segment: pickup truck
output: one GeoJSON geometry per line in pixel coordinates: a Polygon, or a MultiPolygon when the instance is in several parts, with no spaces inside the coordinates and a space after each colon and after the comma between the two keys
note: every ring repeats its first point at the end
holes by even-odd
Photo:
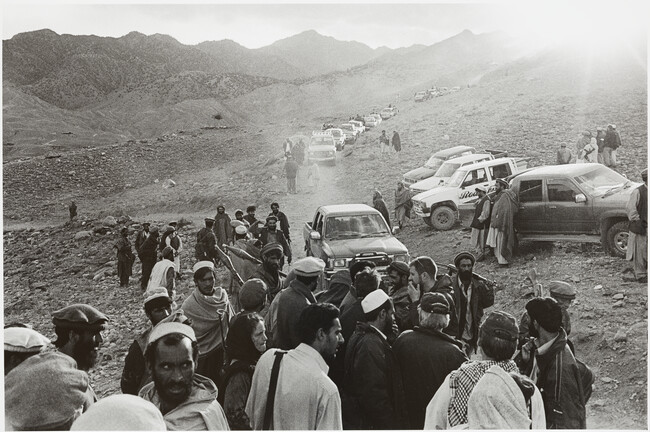
{"type": "Polygon", "coordinates": [[[444,185],[458,169],[463,166],[494,159],[493,155],[489,153],[476,153],[455,158],[444,162],[433,176],[417,182],[409,186],[411,196],[413,196],[440,186],[444,185]]]}
{"type": "Polygon", "coordinates": [[[335,165],[336,163],[336,147],[334,139],[330,131],[314,131],[311,136],[307,150],[307,158],[308,164],[312,162],[319,162],[328,161],[335,165]]]}
{"type": "Polygon", "coordinates": [[[425,91],[420,91],[415,94],[414,99],[415,102],[422,102],[429,99],[429,96],[427,92],[425,91]]]}
{"type": "Polygon", "coordinates": [[[527,168],[528,158],[518,158],[506,157],[481,162],[460,167],[452,176],[445,185],[418,194],[412,197],[413,211],[419,216],[423,218],[426,224],[438,230],[450,230],[458,220],[460,215],[459,210],[460,206],[466,206],[476,199],[475,187],[481,186],[487,189],[495,185],[498,178],[506,178],[527,168]]]}
{"type": "Polygon", "coordinates": [[[599,242],[612,256],[625,257],[628,237],[628,219],[625,211],[625,207],[632,191],[640,186],[602,164],[588,163],[537,167],[514,176],[510,179],[511,187],[519,192],[519,210],[515,217],[515,224],[518,240],[541,241],[599,242]]]}
{"type": "Polygon", "coordinates": [[[448,149],[441,150],[433,154],[422,167],[417,168],[408,172],[403,175],[403,181],[407,187],[419,181],[433,176],[445,161],[462,156],[475,153],[477,152],[474,147],[466,146],[456,146],[448,149]]]}
{"type": "Polygon", "coordinates": [[[306,255],[320,258],[326,263],[325,272],[327,281],[337,271],[348,268],[353,259],[362,259],[375,262],[377,270],[381,273],[385,273],[387,266],[394,260],[408,263],[411,259],[408,250],[391,232],[387,223],[379,211],[365,204],[344,204],[340,205],[326,205],[318,208],[311,222],[306,222],[303,228],[303,235],[305,242],[306,255]]]}
{"type": "Polygon", "coordinates": [[[327,130],[329,131],[334,139],[336,150],[339,151],[343,150],[345,145],[345,136],[343,130],[339,128],[331,128],[327,130]]]}

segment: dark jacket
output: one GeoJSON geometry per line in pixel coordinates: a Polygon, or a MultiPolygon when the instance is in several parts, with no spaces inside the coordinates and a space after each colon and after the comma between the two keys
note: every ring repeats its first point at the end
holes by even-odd
{"type": "Polygon", "coordinates": [[[155,236],[151,233],[148,238],[143,242],[138,251],[138,255],[142,261],[146,260],[155,262],[157,260],[158,236],[155,236]]]}
{"type": "Polygon", "coordinates": [[[415,326],[413,330],[402,333],[392,347],[400,367],[404,387],[408,418],[405,428],[422,430],[424,426],[426,408],[432,398],[449,373],[457,368],[468,359],[462,349],[462,344],[446,334],[439,331],[415,326]]]}
{"type": "Polygon", "coordinates": [[[294,279],[289,286],[278,299],[277,319],[277,323],[274,335],[273,346],[285,350],[295,349],[300,343],[300,337],[298,331],[298,320],[301,313],[309,304],[317,303],[309,286],[304,285],[301,281],[294,279]]]}
{"type": "Polygon", "coordinates": [[[405,426],[404,422],[406,409],[399,365],[389,344],[380,332],[367,323],[358,323],[354,333],[350,339],[345,356],[345,368],[344,389],[342,397],[342,409],[344,429],[401,429],[405,426]]]}
{"type": "Polygon", "coordinates": [[[386,205],[385,201],[381,198],[376,198],[374,199],[373,200],[373,207],[380,212],[386,221],[390,229],[392,229],[389,212],[386,205]]]}
{"type": "Polygon", "coordinates": [[[607,130],[605,135],[604,142],[604,147],[609,147],[615,150],[619,147],[621,146],[621,142],[619,133],[615,130],[607,130]]]}
{"type": "Polygon", "coordinates": [[[215,247],[216,243],[216,237],[214,233],[211,228],[203,227],[197,234],[197,241],[195,247],[195,258],[199,261],[205,260],[209,261],[213,261],[216,257],[216,251],[215,247]]]}
{"type": "MultiPolygon", "coordinates": [[[[469,344],[476,349],[478,337],[478,330],[483,314],[483,310],[494,304],[494,288],[488,286],[483,282],[476,278],[471,278],[472,290],[472,294],[470,304],[472,319],[471,325],[472,337],[469,344]]],[[[461,283],[457,274],[452,281],[452,285],[457,321],[457,325],[454,329],[455,333],[453,336],[460,340],[466,323],[466,312],[468,309],[466,292],[461,287],[461,283]]]]}
{"type": "Polygon", "coordinates": [[[472,228],[481,229],[488,229],[490,224],[490,218],[483,222],[480,221],[479,218],[483,210],[483,205],[484,207],[485,202],[489,200],[487,194],[477,202],[474,213],[473,219],[470,225],[472,228]]]}
{"type": "Polygon", "coordinates": [[[284,235],[288,242],[290,242],[290,227],[287,216],[282,212],[278,211],[277,215],[271,212],[268,216],[276,216],[278,219],[279,224],[278,229],[284,233],[284,235]]]}
{"type": "MultiPolygon", "coordinates": [[[[448,275],[444,275],[439,277],[430,292],[437,292],[443,294],[447,300],[450,306],[450,322],[447,328],[442,331],[451,336],[455,337],[457,333],[458,321],[455,311],[455,307],[453,287],[453,283],[451,279],[448,275]]],[[[417,309],[420,303],[420,299],[408,305],[408,320],[405,320],[404,325],[404,329],[411,329],[418,325],[419,325],[419,315],[417,309]]],[[[423,294],[425,293],[421,293],[420,298],[423,294]]]]}
{"type": "Polygon", "coordinates": [[[284,278],[278,274],[280,273],[273,274],[269,272],[265,269],[263,264],[259,264],[255,272],[250,278],[258,278],[265,282],[267,286],[267,304],[270,305],[274,297],[283,289],[284,278]]]}
{"type": "MultiPolygon", "coordinates": [[[[276,232],[277,242],[282,246],[284,254],[290,261],[291,255],[292,257],[291,249],[289,245],[286,237],[281,230],[276,228],[276,232]]],[[[269,243],[269,231],[267,227],[261,229],[259,238],[263,246],[269,243]]]]}
{"type": "Polygon", "coordinates": [[[357,300],[346,308],[340,316],[340,321],[342,329],[342,334],[344,341],[339,347],[336,356],[332,362],[330,368],[328,375],[339,388],[339,393],[342,390],[344,381],[345,357],[349,341],[356,328],[358,322],[365,322],[365,317],[360,300],[357,300]]]}
{"type": "Polygon", "coordinates": [[[219,248],[224,244],[230,244],[232,241],[232,228],[230,224],[231,220],[230,216],[226,213],[221,214],[217,213],[215,216],[215,221],[213,224],[213,231],[217,239],[219,248]]]}
{"type": "Polygon", "coordinates": [[[152,328],[150,328],[139,335],[137,339],[132,343],[126,356],[123,370],[121,378],[121,390],[123,394],[131,394],[137,396],[141,388],[152,380],[150,371],[146,365],[146,362],[143,354],[152,328]]]}
{"type": "Polygon", "coordinates": [[[135,249],[139,256],[139,250],[141,246],[144,242],[147,237],[148,232],[147,234],[144,230],[140,230],[142,231],[139,231],[136,237],[135,244],[135,249]]]}

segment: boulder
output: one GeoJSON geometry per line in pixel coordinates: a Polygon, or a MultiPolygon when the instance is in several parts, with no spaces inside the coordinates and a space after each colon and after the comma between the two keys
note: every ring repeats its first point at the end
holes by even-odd
{"type": "Polygon", "coordinates": [[[107,216],[107,217],[103,219],[102,223],[104,226],[108,226],[112,227],[116,226],[118,222],[117,221],[115,217],[111,216],[107,216]]]}
{"type": "Polygon", "coordinates": [[[626,342],[627,340],[627,334],[621,329],[615,334],[614,339],[615,342],[626,342]]]}
{"type": "Polygon", "coordinates": [[[171,188],[176,186],[176,181],[175,183],[172,179],[168,179],[164,181],[162,187],[166,189],[171,188]]]}
{"type": "Polygon", "coordinates": [[[80,231],[76,233],[74,237],[74,240],[80,240],[89,238],[92,236],[92,232],[90,231],[80,231]]]}
{"type": "Polygon", "coordinates": [[[612,297],[614,300],[623,300],[624,298],[624,294],[620,293],[618,293],[616,294],[612,297]]]}

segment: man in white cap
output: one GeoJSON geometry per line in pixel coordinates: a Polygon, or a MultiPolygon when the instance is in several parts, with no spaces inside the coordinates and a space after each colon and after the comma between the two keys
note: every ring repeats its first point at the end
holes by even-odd
{"type": "Polygon", "coordinates": [[[4,375],[6,376],[9,372],[28,358],[37,354],[50,345],[50,340],[33,329],[25,327],[9,327],[4,329],[4,356],[5,364],[4,375]]]}
{"type": "Polygon", "coordinates": [[[343,341],[339,319],[339,309],[328,303],[308,305],[300,314],[297,325],[300,337],[300,344],[294,349],[286,352],[271,348],[262,355],[256,366],[245,411],[250,419],[252,430],[342,430],[341,409],[341,400],[337,387],[328,377],[328,364],[336,355],[337,349],[343,341]]]}
{"type": "Polygon", "coordinates": [[[168,430],[186,430],[190,431],[207,430],[229,430],[228,424],[222,408],[217,401],[217,387],[212,380],[196,373],[199,354],[197,339],[192,328],[184,324],[164,322],[155,327],[150,334],[145,354],[146,361],[152,374],[153,381],[141,389],[139,396],[155,405],[162,413],[168,430]]]}
{"type": "Polygon", "coordinates": [[[471,244],[477,252],[477,261],[482,261],[485,257],[485,253],[486,239],[490,224],[491,204],[485,188],[481,186],[474,188],[479,198],[475,205],[474,215],[471,224],[471,244]]]}
{"type": "Polygon", "coordinates": [[[213,380],[218,386],[221,369],[224,361],[224,344],[228,331],[228,324],[234,314],[234,311],[229,300],[226,290],[219,286],[215,288],[214,264],[210,261],[200,261],[194,265],[194,280],[196,287],[190,296],[186,298],[181,307],[187,316],[192,321],[191,325],[196,334],[200,355],[198,359],[197,372],[213,380]]]}
{"type": "Polygon", "coordinates": [[[176,293],[175,290],[175,276],[174,251],[171,247],[167,246],[162,249],[162,259],[155,264],[152,270],[147,287],[148,292],[158,287],[166,287],[169,296],[174,302],[176,293]]]}
{"type": "Polygon", "coordinates": [[[149,336],[154,326],[167,317],[171,315],[172,309],[172,302],[165,287],[158,287],[145,292],[144,309],[145,313],[152,325],[138,336],[131,345],[127,354],[121,378],[121,391],[125,394],[137,395],[140,389],[151,380],[150,372],[146,367],[144,355],[149,336]]]}
{"type": "Polygon", "coordinates": [[[497,179],[496,184],[496,194],[493,199],[493,206],[489,229],[486,244],[494,249],[494,253],[500,267],[505,267],[509,266],[509,261],[512,257],[515,242],[514,221],[514,217],[518,210],[518,197],[516,191],[509,189],[509,183],[502,179],[497,179]]]}
{"type": "Polygon", "coordinates": [[[346,429],[402,429],[406,426],[404,422],[406,409],[399,364],[386,337],[394,323],[394,307],[391,299],[383,290],[378,289],[368,294],[362,301],[366,322],[359,322],[347,346],[345,358],[345,372],[343,388],[344,395],[343,418],[346,429]]]}
{"type": "Polygon", "coordinates": [[[313,293],[318,286],[319,277],[323,274],[325,264],[321,259],[313,257],[306,257],[295,262],[293,270],[296,276],[294,280],[290,282],[289,286],[280,296],[276,297],[277,305],[277,319],[275,328],[273,330],[273,346],[286,350],[292,349],[298,346],[300,342],[299,331],[297,327],[297,322],[301,312],[310,304],[317,303],[313,293]]]}

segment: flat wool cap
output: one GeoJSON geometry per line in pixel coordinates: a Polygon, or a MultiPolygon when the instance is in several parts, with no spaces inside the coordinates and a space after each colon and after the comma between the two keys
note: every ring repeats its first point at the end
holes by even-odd
{"type": "Polygon", "coordinates": [[[4,351],[24,353],[37,353],[50,344],[50,340],[33,329],[18,327],[4,328],[4,351]]]}
{"type": "Polygon", "coordinates": [[[92,306],[85,304],[72,304],[52,313],[53,318],[53,322],[56,327],[73,329],[90,330],[105,330],[108,317],[92,306]]]}
{"type": "Polygon", "coordinates": [[[325,266],[325,262],[319,258],[311,257],[306,257],[296,261],[294,265],[294,270],[296,275],[308,277],[315,277],[321,274],[324,270],[325,266]]]}
{"type": "Polygon", "coordinates": [[[159,298],[168,298],[171,304],[171,299],[169,298],[169,294],[166,287],[158,287],[149,289],[144,293],[145,300],[144,301],[144,306],[150,302],[159,298]]]}
{"type": "Polygon", "coordinates": [[[200,261],[196,263],[195,263],[193,267],[193,272],[195,273],[200,269],[206,267],[211,268],[209,269],[214,270],[214,263],[211,261],[200,261]]]}
{"type": "Polygon", "coordinates": [[[421,311],[422,310],[429,313],[444,314],[449,314],[450,310],[449,303],[443,294],[435,292],[428,292],[423,295],[420,304],[421,311]]]}
{"type": "Polygon", "coordinates": [[[140,397],[128,394],[115,394],[102,399],[95,403],[72,424],[71,431],[102,431],[106,430],[119,431],[163,431],[167,430],[163,416],[157,407],[152,403],[140,397]]]}
{"type": "Polygon", "coordinates": [[[468,259],[472,262],[472,267],[475,263],[476,259],[472,253],[464,251],[457,254],[455,258],[454,259],[454,264],[458,269],[460,265],[460,261],[464,259],[468,259]]]}
{"type": "Polygon", "coordinates": [[[147,347],[161,338],[167,335],[176,333],[181,334],[189,338],[192,342],[196,342],[196,338],[194,330],[189,325],[176,322],[161,322],[154,327],[150,334],[148,340],[147,347]]]}
{"type": "Polygon", "coordinates": [[[516,319],[511,315],[502,311],[492,311],[487,317],[482,324],[480,330],[492,337],[509,341],[516,341],[518,337],[518,331],[519,331],[516,319]]]}
{"type": "Polygon", "coordinates": [[[369,313],[375,310],[384,304],[384,303],[391,298],[381,289],[376,289],[368,294],[361,302],[362,308],[364,313],[369,313]]]}
{"type": "Polygon", "coordinates": [[[78,369],[75,360],[71,357],[56,351],[50,351],[43,353],[37,354],[27,359],[5,376],[5,412],[7,430],[53,430],[69,422],[86,407],[92,404],[92,397],[89,391],[89,379],[87,373],[78,369]],[[10,424],[13,429],[9,429],[10,424]]]}
{"type": "Polygon", "coordinates": [[[408,264],[400,261],[393,261],[388,267],[389,270],[394,270],[400,274],[406,276],[410,275],[410,268],[408,264]]]}
{"type": "Polygon", "coordinates": [[[283,249],[281,245],[278,243],[269,243],[265,245],[262,248],[260,252],[261,256],[265,256],[269,254],[270,253],[277,252],[281,254],[283,253],[283,249]]]}
{"type": "Polygon", "coordinates": [[[239,293],[239,300],[242,308],[248,310],[257,308],[263,304],[267,293],[267,286],[260,278],[253,278],[246,281],[242,286],[239,293]]]}
{"type": "Polygon", "coordinates": [[[575,299],[576,295],[576,291],[575,287],[568,283],[563,281],[551,281],[548,286],[549,292],[551,296],[557,298],[570,300],[575,299]]]}

